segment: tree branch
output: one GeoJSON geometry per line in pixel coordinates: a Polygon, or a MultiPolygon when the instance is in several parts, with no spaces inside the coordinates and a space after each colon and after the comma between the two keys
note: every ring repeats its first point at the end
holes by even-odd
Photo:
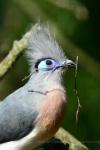
{"type": "Polygon", "coordinates": [[[8,71],[11,67],[13,63],[14,63],[16,59],[20,54],[27,46],[27,42],[30,35],[32,31],[32,29],[24,35],[21,40],[17,41],[14,41],[12,49],[9,51],[9,53],[0,64],[0,79],[3,78],[3,77],[8,71]]]}
{"type": "Polygon", "coordinates": [[[89,17],[89,13],[87,8],[79,2],[75,0],[65,0],[67,1],[63,0],[55,0],[57,1],[52,0],[48,0],[48,1],[61,8],[62,8],[66,9],[70,11],[74,14],[77,19],[82,20],[87,20],[89,17]]]}
{"type": "Polygon", "coordinates": [[[72,135],[67,131],[65,129],[61,128],[60,128],[56,134],[55,137],[61,140],[64,144],[68,143],[69,145],[69,150],[88,150],[88,148],[79,141],[72,135]]]}

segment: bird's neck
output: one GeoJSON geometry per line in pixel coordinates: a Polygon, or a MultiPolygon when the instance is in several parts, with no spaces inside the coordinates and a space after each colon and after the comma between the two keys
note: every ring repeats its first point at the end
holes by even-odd
{"type": "Polygon", "coordinates": [[[28,135],[21,139],[17,141],[15,141],[15,144],[19,146],[19,150],[31,150],[33,147],[33,149],[47,141],[55,134],[60,126],[63,119],[64,114],[66,106],[66,97],[64,92],[59,90],[55,90],[48,93],[47,94],[44,101],[41,106],[40,109],[40,111],[36,120],[36,124],[35,127],[28,135]]]}
{"type": "Polygon", "coordinates": [[[64,90],[64,88],[62,84],[62,79],[60,75],[58,74],[54,75],[56,74],[49,76],[51,75],[47,76],[44,74],[40,75],[39,73],[39,75],[35,75],[31,76],[31,77],[27,84],[26,85],[30,88],[28,89],[33,90],[41,92],[45,92],[50,91],[55,89],[59,89],[64,90]]]}

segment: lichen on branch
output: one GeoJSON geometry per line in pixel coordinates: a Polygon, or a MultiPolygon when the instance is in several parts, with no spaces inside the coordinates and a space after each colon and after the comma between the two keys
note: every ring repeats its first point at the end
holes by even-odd
{"type": "Polygon", "coordinates": [[[17,40],[13,42],[13,44],[12,48],[9,52],[8,54],[3,60],[0,64],[0,78],[2,78],[8,71],[11,67],[14,62],[15,62],[17,58],[26,47],[27,47],[28,39],[30,35],[33,30],[33,28],[31,28],[31,30],[24,35],[21,40],[17,41],[17,40]]]}

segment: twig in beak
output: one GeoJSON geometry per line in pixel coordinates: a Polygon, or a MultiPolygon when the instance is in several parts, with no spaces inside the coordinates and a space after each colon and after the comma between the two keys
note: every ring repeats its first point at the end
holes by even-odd
{"type": "Polygon", "coordinates": [[[76,61],[75,74],[75,85],[74,90],[77,100],[77,104],[76,117],[76,121],[78,124],[78,121],[80,109],[82,107],[80,103],[80,99],[78,94],[77,85],[77,76],[78,62],[78,56],[76,57],[76,61]]]}

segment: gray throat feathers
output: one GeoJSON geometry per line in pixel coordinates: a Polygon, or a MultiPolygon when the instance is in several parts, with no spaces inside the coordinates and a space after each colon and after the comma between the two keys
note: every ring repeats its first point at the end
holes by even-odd
{"type": "Polygon", "coordinates": [[[27,88],[28,86],[28,92],[34,92],[39,94],[46,95],[46,94],[55,90],[59,90],[65,93],[64,87],[63,87],[61,82],[62,80],[61,76],[59,74],[53,75],[50,77],[49,75],[45,76],[45,75],[40,76],[42,75],[37,75],[35,74],[31,76],[31,77],[26,85],[27,88]]]}

